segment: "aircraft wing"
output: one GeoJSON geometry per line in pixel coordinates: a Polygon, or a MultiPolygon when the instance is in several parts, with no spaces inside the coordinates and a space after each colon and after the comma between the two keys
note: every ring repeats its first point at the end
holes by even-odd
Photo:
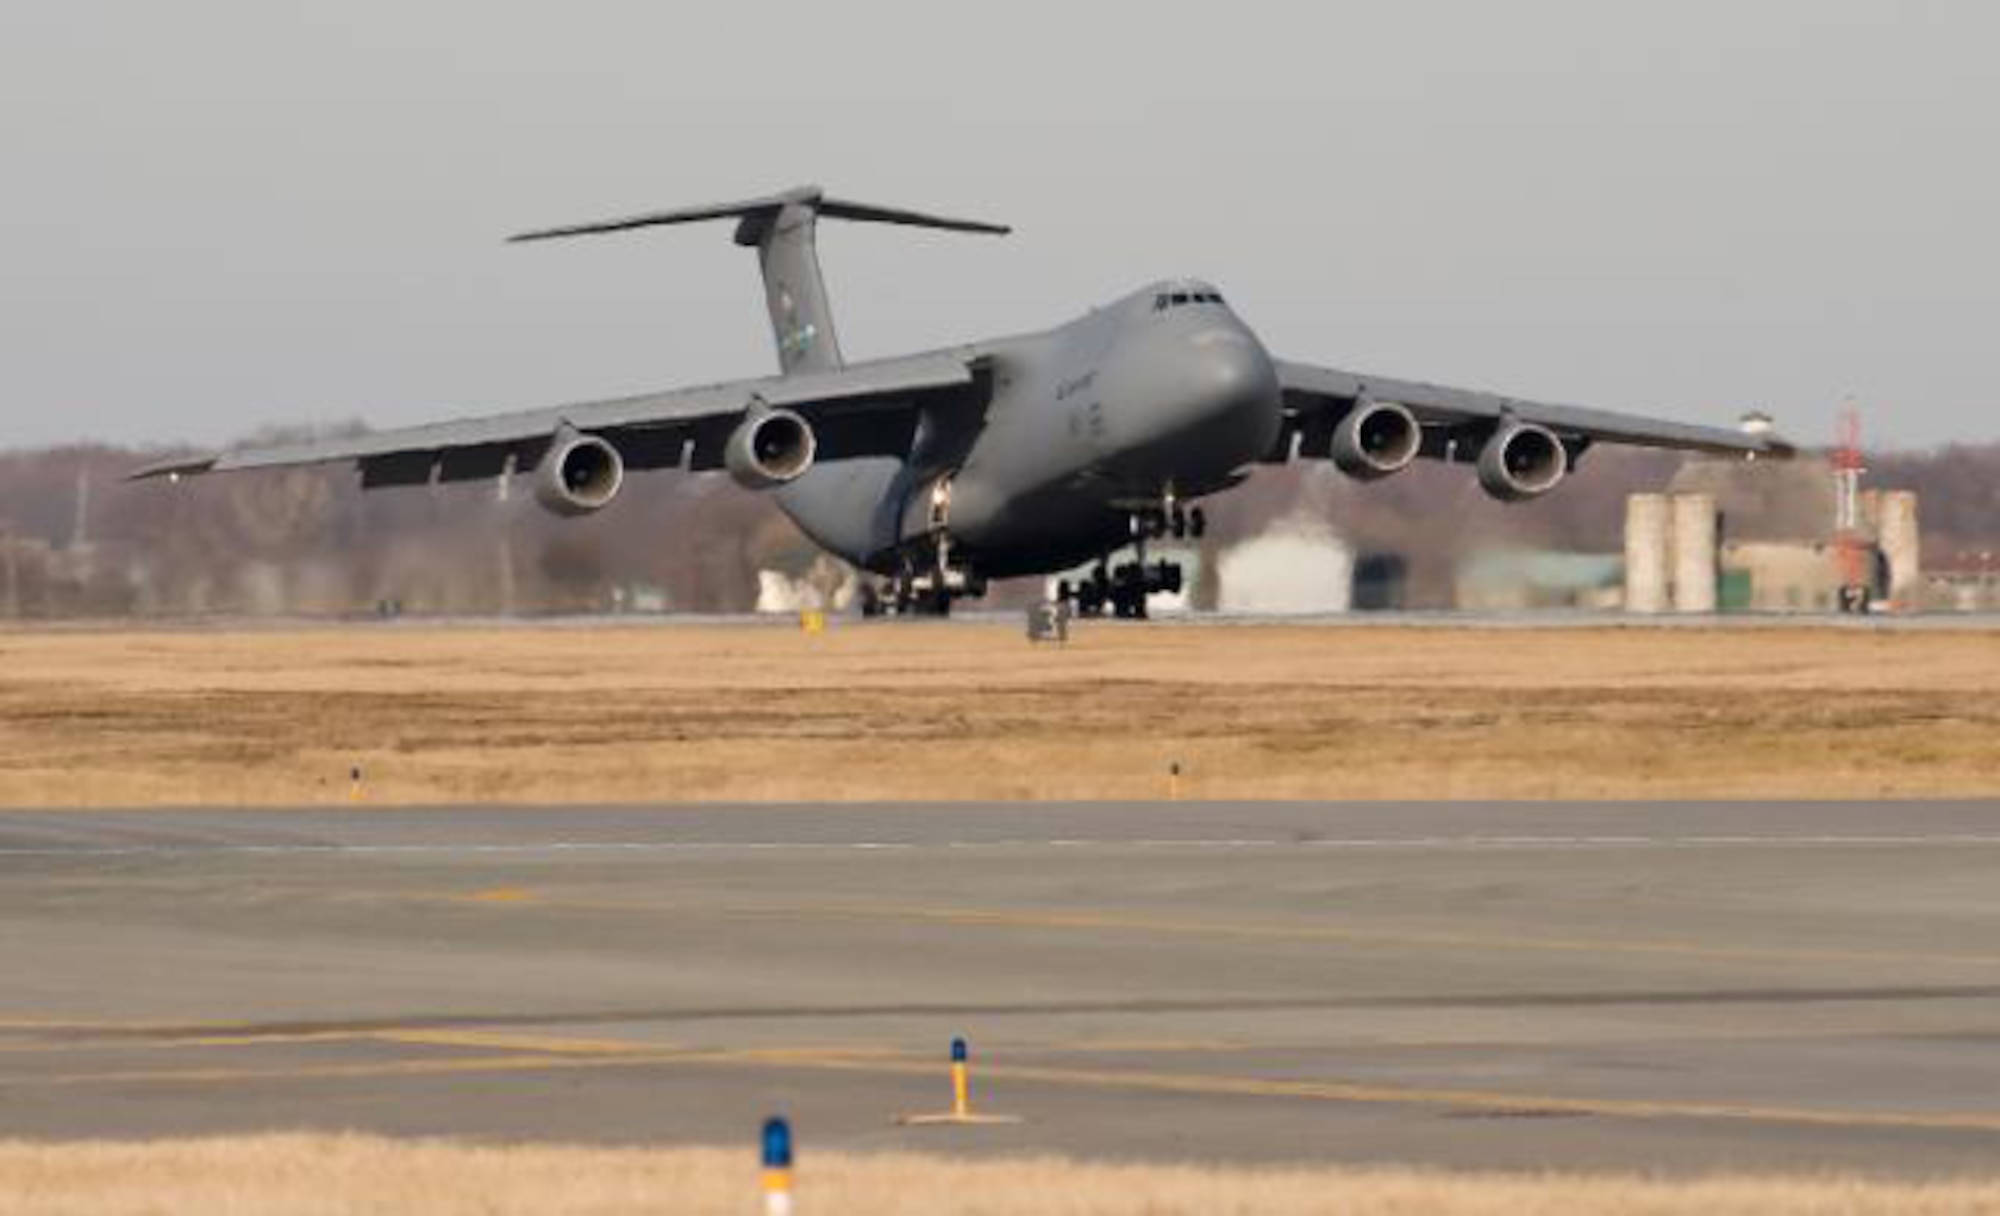
{"type": "Polygon", "coordinates": [[[1717,454],[1787,459],[1796,453],[1793,445],[1773,434],[1684,423],[1579,406],[1550,404],[1489,393],[1282,361],[1277,364],[1286,409],[1286,431],[1277,460],[1289,459],[1292,454],[1326,457],[1332,428],[1359,399],[1402,404],[1423,424],[1425,436],[1421,454],[1432,458],[1470,460],[1477,455],[1477,447],[1499,422],[1509,418],[1545,426],[1562,437],[1575,455],[1596,442],[1717,454]]]}
{"type": "Polygon", "coordinates": [[[560,428],[601,436],[616,446],[629,469],[719,469],[728,437],[752,405],[790,408],[813,422],[821,460],[907,452],[920,406],[970,393],[980,372],[977,354],[961,350],[857,364],[835,370],[738,381],[658,393],[471,418],[353,436],[163,460],[132,472],[129,481],[351,461],[359,464],[364,488],[482,479],[534,468],[560,428]]]}

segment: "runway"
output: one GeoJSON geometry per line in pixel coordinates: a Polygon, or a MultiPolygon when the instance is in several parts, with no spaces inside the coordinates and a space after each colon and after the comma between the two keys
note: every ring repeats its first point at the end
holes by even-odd
{"type": "Polygon", "coordinates": [[[811,1147],[1195,1160],[1405,1162],[1463,1167],[1655,1170],[1820,1169],[1911,1174],[1990,1171],[2000,1146],[2000,804],[1129,804],[0,813],[0,1137],[137,1137],[299,1128],[554,1141],[744,1143],[763,1115],[788,1111],[811,1147]],[[893,1119],[948,1106],[945,1047],[955,1034],[972,1041],[976,1108],[1023,1117],[1017,1126],[908,1129],[893,1119]]]}

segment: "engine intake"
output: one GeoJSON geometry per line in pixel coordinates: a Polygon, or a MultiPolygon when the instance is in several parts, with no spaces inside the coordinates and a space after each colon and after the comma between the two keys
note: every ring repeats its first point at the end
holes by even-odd
{"type": "Polygon", "coordinates": [[[535,493],[539,503],[556,515],[572,517],[590,514],[608,505],[622,487],[624,479],[624,463],[616,448],[602,438],[565,429],[558,434],[538,466],[535,493]]]}
{"type": "Polygon", "coordinates": [[[809,422],[802,416],[790,410],[763,408],[752,411],[732,434],[725,447],[723,464],[740,485],[753,490],[770,489],[796,480],[811,468],[817,451],[816,436],[809,422]]]}
{"type": "Polygon", "coordinates": [[[1554,488],[1569,471],[1568,453],[1559,436],[1545,427],[1530,423],[1511,422],[1502,425],[1482,448],[1477,464],[1480,484],[1489,495],[1501,501],[1518,502],[1536,498],[1554,488]]]}
{"type": "Polygon", "coordinates": [[[1346,474],[1360,480],[1373,480],[1388,476],[1406,468],[1419,454],[1423,438],[1421,425],[1411,411],[1398,403],[1363,400],[1358,401],[1336,425],[1331,441],[1331,457],[1336,466],[1346,474]]]}

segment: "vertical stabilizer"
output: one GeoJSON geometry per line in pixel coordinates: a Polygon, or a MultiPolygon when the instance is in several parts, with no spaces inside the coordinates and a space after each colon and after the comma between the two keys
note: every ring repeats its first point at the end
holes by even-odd
{"type": "Polygon", "coordinates": [[[816,222],[822,217],[967,232],[1006,234],[1008,227],[827,198],[818,187],[803,187],[776,195],[734,203],[638,215],[621,219],[528,232],[509,239],[529,241],[726,218],[737,218],[736,243],[757,249],[780,365],[784,373],[824,371],[841,367],[842,359],[816,249],[816,222]]]}
{"type": "Polygon", "coordinates": [[[745,217],[737,228],[736,243],[757,249],[769,314],[781,368],[787,374],[837,369],[843,363],[816,247],[817,199],[803,199],[745,217]]]}

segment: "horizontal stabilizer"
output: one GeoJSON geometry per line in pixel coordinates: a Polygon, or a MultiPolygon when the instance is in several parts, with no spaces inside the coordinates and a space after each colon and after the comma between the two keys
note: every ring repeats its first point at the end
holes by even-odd
{"type": "Polygon", "coordinates": [[[788,206],[805,207],[822,217],[957,231],[1003,235],[1012,231],[1006,226],[946,217],[825,197],[819,187],[803,187],[778,194],[736,202],[647,213],[602,221],[525,232],[508,238],[513,243],[626,231],[640,228],[732,218],[749,221],[767,221],[788,206]]]}

